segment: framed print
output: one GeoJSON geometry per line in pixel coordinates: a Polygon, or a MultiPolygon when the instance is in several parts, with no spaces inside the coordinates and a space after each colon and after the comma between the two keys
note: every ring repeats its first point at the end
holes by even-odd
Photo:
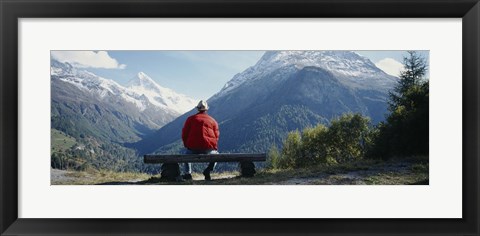
{"type": "Polygon", "coordinates": [[[1,215],[0,234],[5,235],[79,235],[118,234],[134,235],[231,234],[262,235],[291,234],[338,235],[342,234],[429,235],[479,235],[478,86],[480,4],[477,0],[457,1],[300,1],[99,1],[39,1],[1,1],[1,169],[1,215]],[[190,134],[201,124],[200,136],[190,134]]]}

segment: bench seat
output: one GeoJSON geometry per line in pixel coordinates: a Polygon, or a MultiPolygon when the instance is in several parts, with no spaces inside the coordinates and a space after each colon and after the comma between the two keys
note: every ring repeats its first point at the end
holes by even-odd
{"type": "Polygon", "coordinates": [[[248,161],[253,162],[262,161],[266,161],[266,154],[264,153],[257,154],[239,153],[234,153],[230,154],[175,154],[153,155],[144,155],[144,163],[154,164],[157,163],[189,163],[212,162],[239,162],[248,161]]]}
{"type": "Polygon", "coordinates": [[[157,164],[162,163],[161,180],[174,181],[178,180],[180,176],[179,163],[221,162],[239,162],[240,172],[242,177],[253,177],[256,172],[254,162],[266,161],[266,153],[257,153],[253,154],[247,153],[221,153],[219,154],[174,154],[152,155],[144,155],[144,163],[149,164],[157,164]]]}

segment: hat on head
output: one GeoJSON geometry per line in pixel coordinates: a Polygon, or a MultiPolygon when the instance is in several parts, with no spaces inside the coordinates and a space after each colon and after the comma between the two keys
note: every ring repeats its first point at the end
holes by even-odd
{"type": "Polygon", "coordinates": [[[208,105],[206,101],[201,100],[196,107],[198,110],[199,111],[205,111],[209,109],[208,105]]]}

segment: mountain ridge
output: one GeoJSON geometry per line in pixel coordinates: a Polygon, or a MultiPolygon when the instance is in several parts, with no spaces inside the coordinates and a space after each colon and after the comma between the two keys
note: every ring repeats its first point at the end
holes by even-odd
{"type": "Polygon", "coordinates": [[[325,69],[342,78],[342,83],[353,84],[363,87],[368,86],[378,88],[384,86],[390,87],[398,78],[387,74],[380,69],[372,62],[369,59],[351,51],[267,51],[256,64],[237,74],[229,81],[223,87],[218,93],[213,95],[209,100],[214,100],[237,87],[245,82],[251,81],[252,78],[260,78],[269,73],[282,67],[287,67],[301,69],[305,67],[317,67],[325,69]],[[359,84],[358,81],[363,83],[367,81],[363,78],[367,76],[374,79],[373,83],[359,84]],[[380,80],[376,78],[386,78],[385,83],[377,84],[380,80]],[[340,58],[345,55],[347,58],[340,58]]]}
{"type": "MultiPolygon", "coordinates": [[[[57,128],[72,135],[88,134],[100,138],[121,143],[135,141],[158,129],[183,113],[187,108],[180,109],[176,106],[172,109],[167,107],[173,106],[172,102],[164,106],[159,106],[151,100],[156,96],[163,96],[159,93],[142,94],[138,86],[137,90],[125,87],[112,80],[103,78],[83,69],[78,69],[68,63],[62,63],[52,59],[51,64],[52,127],[57,128]]],[[[143,78],[138,78],[149,82],[151,86],[164,89],[144,73],[140,72],[143,78]]],[[[193,99],[188,98],[188,109],[194,106],[193,99]]],[[[170,94],[166,98],[176,95],[172,90],[168,90],[170,94]]],[[[177,95],[181,98],[185,95],[177,95]]]]}
{"type": "MultiPolygon", "coordinates": [[[[272,144],[279,144],[288,132],[294,130],[316,125],[320,123],[328,125],[331,120],[345,113],[358,113],[371,117],[374,124],[383,120],[387,110],[388,93],[393,87],[398,79],[387,74],[377,67],[368,59],[353,52],[339,51],[296,51],[290,52],[275,51],[265,53],[263,57],[253,66],[234,76],[222,89],[208,100],[210,107],[209,113],[220,123],[220,138],[219,145],[220,151],[229,152],[257,151],[266,152],[272,144]]],[[[182,148],[180,133],[184,122],[189,115],[194,114],[196,110],[192,110],[136,143],[130,144],[142,153],[161,152],[178,152],[182,148]]]]}

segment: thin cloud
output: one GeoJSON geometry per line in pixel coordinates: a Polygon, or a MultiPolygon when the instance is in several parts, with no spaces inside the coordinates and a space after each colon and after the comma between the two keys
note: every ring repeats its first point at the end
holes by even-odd
{"type": "Polygon", "coordinates": [[[400,74],[400,70],[401,72],[404,68],[403,64],[394,59],[390,58],[385,58],[375,63],[375,65],[386,73],[390,75],[397,76],[397,78],[400,74]]]}
{"type": "Polygon", "coordinates": [[[126,64],[120,64],[117,60],[113,58],[105,51],[52,51],[51,56],[55,59],[61,62],[67,62],[77,67],[84,68],[94,68],[117,69],[126,69],[126,64]]]}

